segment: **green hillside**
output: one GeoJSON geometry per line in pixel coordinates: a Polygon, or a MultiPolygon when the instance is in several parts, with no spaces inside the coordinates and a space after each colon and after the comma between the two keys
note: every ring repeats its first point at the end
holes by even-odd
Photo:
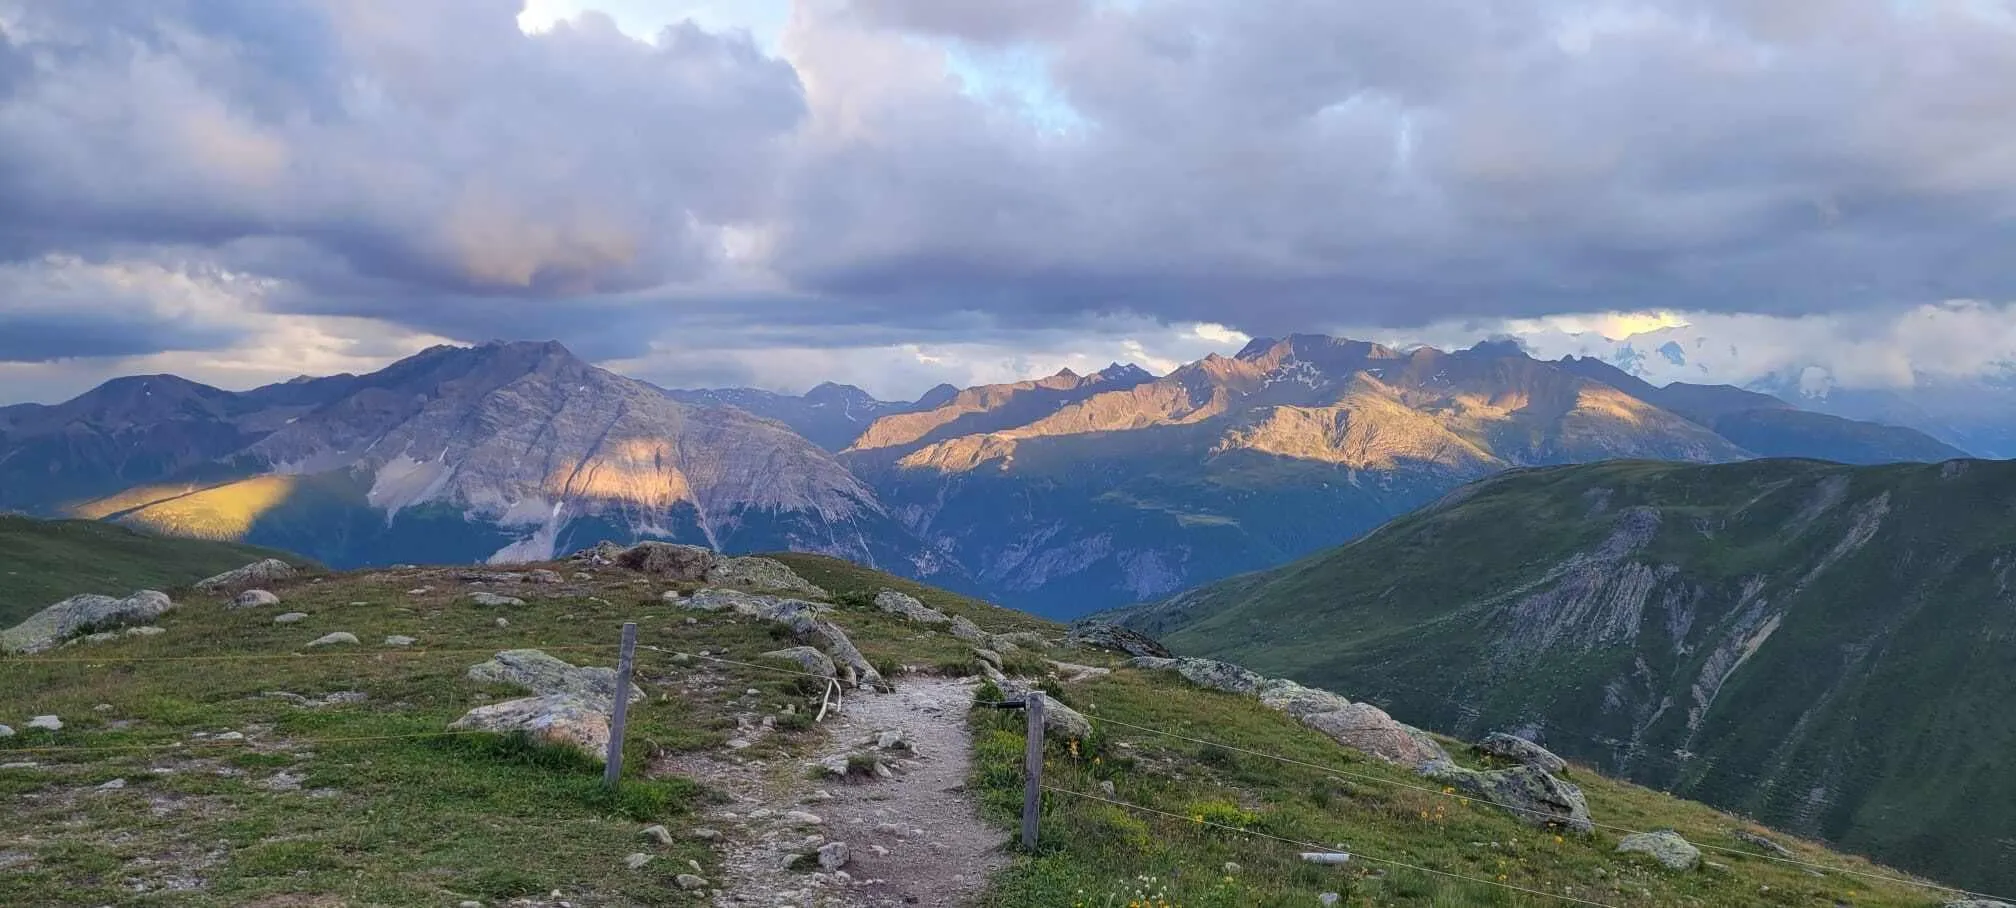
{"type": "Polygon", "coordinates": [[[2000,770],[2016,740],[2016,463],[1975,461],[1867,467],[1780,460],[1705,466],[1623,462],[1518,471],[1474,484],[1359,541],[1281,568],[1243,576],[1123,613],[1127,624],[1162,636],[1178,652],[1226,659],[1375,702],[1416,725],[1465,737],[1515,728],[1604,771],[1757,817],[1761,821],[1967,885],[2008,889],[2016,877],[2016,778],[2000,770]]]}
{"type": "Polygon", "coordinates": [[[85,593],[123,596],[142,588],[174,589],[261,558],[295,556],[250,546],[193,539],[158,536],[107,523],[82,520],[45,520],[0,514],[0,627],[8,626],[45,607],[70,596],[85,593]]]}
{"type": "MultiPolygon", "coordinates": [[[[767,788],[805,790],[799,767],[840,733],[810,720],[826,689],[765,662],[762,653],[790,644],[782,627],[660,598],[698,586],[611,567],[560,563],[511,569],[550,568],[566,579],[539,584],[443,566],[315,576],[273,585],[282,605],[237,611],[195,595],[157,622],[164,632],[0,662],[0,719],[19,733],[0,742],[0,792],[11,812],[0,834],[0,903],[48,905],[302,906],[483,904],[626,906],[714,903],[704,887],[738,885],[750,849],[769,847],[750,800],[767,788]],[[624,786],[607,793],[593,760],[521,738],[441,731],[461,713],[523,692],[466,677],[467,668],[499,651],[534,646],[579,665],[611,665],[621,622],[640,624],[636,681],[648,698],[631,706],[624,786]],[[473,605],[474,589],[505,589],[523,605],[473,605]],[[335,630],[361,641],[315,649],[306,642],[335,630]],[[60,714],[62,731],[28,730],[27,718],[60,714]],[[298,623],[275,623],[280,610],[304,614],[298,623]]],[[[1735,835],[1767,833],[1748,821],[1577,768],[1571,771],[1600,827],[1593,835],[1553,835],[1500,810],[1426,785],[1412,772],[1346,749],[1247,698],[1192,687],[1169,673],[1132,670],[1113,654],[1062,645],[1060,626],[817,555],[777,556],[830,594],[831,617],[901,692],[982,670],[969,642],[878,611],[872,597],[893,588],[996,634],[1033,631],[1053,641],[1010,652],[1003,665],[1095,719],[1090,737],[1049,741],[1047,783],[1159,813],[1058,793],[1046,797],[1039,854],[1005,857],[973,898],[988,908],[1117,905],[1153,891],[1179,906],[1306,906],[1335,891],[1348,906],[1557,905],[1562,894],[1600,905],[1940,905],[1942,893],[1887,869],[1782,835],[1791,862],[1770,859],[1735,835]],[[1621,829],[1673,828],[1702,846],[1709,864],[1683,873],[1616,851],[1621,829]],[[1306,864],[1284,842],[1347,843],[1355,862],[1343,869],[1306,864]]],[[[967,785],[949,788],[1000,842],[1008,840],[1021,799],[1021,714],[931,710],[923,719],[953,725],[974,754],[967,785]]],[[[921,841],[874,835],[834,815],[842,801],[793,797],[785,803],[827,815],[826,835],[852,839],[859,861],[874,861],[863,839],[922,849],[921,841]]],[[[897,778],[822,784],[867,807],[910,810],[897,778]]],[[[923,855],[900,869],[955,885],[972,868],[923,855]]],[[[793,885],[828,896],[790,904],[840,904],[838,890],[804,872],[793,885]]],[[[932,749],[922,765],[965,756],[932,749]]],[[[925,837],[947,835],[940,816],[925,837]]]]}

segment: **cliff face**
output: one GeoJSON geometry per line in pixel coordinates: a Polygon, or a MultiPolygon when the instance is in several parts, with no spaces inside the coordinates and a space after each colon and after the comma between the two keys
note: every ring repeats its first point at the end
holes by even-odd
{"type": "Polygon", "coordinates": [[[1804,461],[1758,461],[1712,467],[1624,462],[1512,472],[1480,482],[1361,540],[1281,568],[1243,576],[1121,613],[1124,624],[1156,634],[1180,653],[1227,659],[1369,700],[1432,729],[1465,736],[1512,728],[1605,770],[1970,885],[1994,889],[2016,883],[2009,847],[2016,819],[1979,808],[2016,798],[2016,783],[1991,768],[2016,737],[2016,647],[2016,463],[1956,460],[1942,464],[1851,467],[1804,461]]]}

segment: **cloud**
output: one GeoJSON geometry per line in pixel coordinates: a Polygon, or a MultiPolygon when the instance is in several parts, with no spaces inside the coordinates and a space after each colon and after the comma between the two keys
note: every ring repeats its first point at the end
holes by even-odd
{"type": "MultiPolygon", "coordinates": [[[[157,0],[0,1],[0,262],[28,268],[53,256],[244,276],[263,283],[244,308],[259,326],[281,319],[415,338],[557,337],[595,359],[657,361],[666,374],[744,376],[771,349],[853,374],[885,369],[890,388],[931,377],[897,358],[857,368],[837,358],[914,347],[980,375],[1007,350],[1125,349],[1143,323],[1166,335],[1206,323],[1243,336],[1344,328],[1405,334],[1463,322],[1487,328],[1564,313],[1643,311],[1758,319],[1783,334],[1804,319],[1872,325],[1954,299],[1988,300],[1971,333],[1994,337],[2016,284],[2016,16],[1999,3],[1789,0],[1218,2],[1214,0],[797,0],[775,36],[778,3],[761,4],[763,40],[723,23],[735,4],[690,4],[705,15],[638,37],[663,11],[620,3],[623,30],[591,0],[540,5],[528,34],[516,0],[157,0]]],[[[250,335],[228,322],[148,322],[150,309],[66,305],[63,293],[38,285],[0,300],[1,356],[133,356],[234,347],[250,335]]],[[[1901,329],[1876,335],[1914,371],[1942,352],[1901,329]]]]}

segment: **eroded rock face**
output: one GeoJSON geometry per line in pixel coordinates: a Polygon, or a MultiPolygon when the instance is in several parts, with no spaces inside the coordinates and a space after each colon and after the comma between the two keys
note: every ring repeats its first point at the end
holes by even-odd
{"type": "Polygon", "coordinates": [[[1122,653],[1133,657],[1170,658],[1174,655],[1157,641],[1147,635],[1119,625],[1101,622],[1082,622],[1071,626],[1066,639],[1066,645],[1080,646],[1122,653]]]}
{"type": "Polygon", "coordinates": [[[606,759],[610,733],[606,708],[600,709],[576,696],[557,694],[510,700],[473,709],[450,725],[450,730],[469,730],[502,733],[523,732],[544,743],[572,747],[599,761],[606,759]]]}
{"type": "Polygon", "coordinates": [[[0,632],[0,652],[15,654],[34,654],[52,649],[71,639],[95,632],[149,623],[177,606],[165,593],[142,589],[123,599],[89,594],[71,597],[42,610],[16,626],[0,632]]]}
{"type": "Polygon", "coordinates": [[[1616,849],[1617,853],[1641,853],[1649,855],[1669,870],[1690,871],[1699,866],[1701,859],[1700,851],[1683,837],[1669,830],[1633,834],[1622,837],[1616,849]]]}
{"type": "Polygon", "coordinates": [[[265,559],[196,582],[195,589],[212,592],[226,592],[260,586],[294,577],[297,572],[291,565],[278,559],[265,559]]]}
{"type": "MultiPolygon", "coordinates": [[[[572,697],[607,712],[613,705],[616,685],[616,671],[612,668],[575,666],[536,649],[501,651],[492,660],[468,668],[467,677],[480,682],[512,685],[524,688],[538,695],[572,697]]],[[[629,692],[632,703],[643,699],[645,695],[633,684],[629,692]]]]}
{"type": "Polygon", "coordinates": [[[1525,739],[1501,732],[1489,735],[1474,746],[1477,752],[1524,765],[1532,766],[1550,774],[1562,773],[1568,766],[1564,760],[1541,746],[1525,739]]]}
{"type": "Polygon", "coordinates": [[[1531,766],[1519,766],[1502,770],[1480,771],[1461,768],[1445,761],[1440,761],[1422,769],[1424,776],[1511,811],[1524,822],[1538,826],[1553,826],[1580,833],[1588,833],[1594,829],[1584,797],[1578,787],[1531,766]]]}

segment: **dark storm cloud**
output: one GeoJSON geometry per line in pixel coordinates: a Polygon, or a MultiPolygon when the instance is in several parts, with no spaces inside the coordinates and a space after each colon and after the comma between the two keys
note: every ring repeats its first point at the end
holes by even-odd
{"type": "Polygon", "coordinates": [[[173,0],[142,4],[87,0],[0,6],[0,256],[18,259],[154,245],[206,249],[220,267],[286,282],[264,305],[274,312],[369,316],[452,338],[559,337],[590,357],[634,356],[668,334],[710,333],[738,346],[843,346],[1072,327],[1109,312],[1224,323],[1252,333],[1627,308],[1803,313],[2016,293],[2016,13],[2005,3],[1871,3],[1864,0],[1361,0],[1357,1],[803,0],[777,59],[743,38],[679,24],[644,44],[592,15],[532,37],[517,30],[515,1],[173,0]],[[955,69],[996,53],[1035,63],[982,89],[947,74],[947,47],[955,69]]]}
{"type": "Polygon", "coordinates": [[[216,325],[194,325],[174,320],[148,318],[143,320],[115,321],[90,312],[62,313],[39,312],[13,313],[0,308],[0,363],[46,363],[75,358],[119,357],[140,355],[165,349],[214,350],[228,347],[243,336],[238,332],[216,325]]]}

